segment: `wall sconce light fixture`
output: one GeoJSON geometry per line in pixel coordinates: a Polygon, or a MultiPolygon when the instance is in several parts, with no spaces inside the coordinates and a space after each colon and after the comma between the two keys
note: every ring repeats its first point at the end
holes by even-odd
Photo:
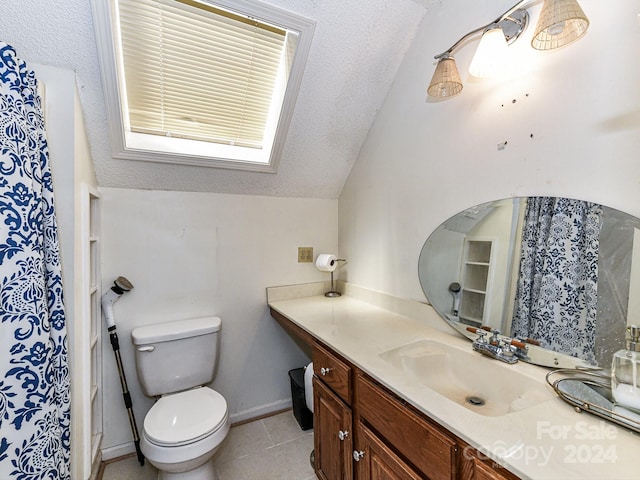
{"type": "MultiPolygon", "coordinates": [[[[523,6],[532,0],[522,0],[492,22],[471,31],[464,35],[446,51],[433,57],[439,61],[427,90],[430,96],[438,98],[447,98],[457,94],[462,90],[463,86],[452,52],[469,37],[483,31],[481,39],[469,69],[471,75],[478,77],[486,77],[499,72],[506,48],[518,38],[527,27],[529,20],[529,14],[523,6]]],[[[584,35],[590,22],[576,0],[545,0],[542,8],[531,44],[535,50],[548,50],[558,48],[570,43],[584,35]]]]}

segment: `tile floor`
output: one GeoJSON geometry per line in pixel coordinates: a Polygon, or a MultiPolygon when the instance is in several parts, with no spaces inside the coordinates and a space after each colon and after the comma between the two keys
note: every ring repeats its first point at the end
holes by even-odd
{"type": "MultiPolygon", "coordinates": [[[[220,480],[312,480],[316,478],[309,460],[310,454],[313,449],[313,430],[302,431],[295,419],[291,410],[279,414],[244,424],[232,427],[220,450],[216,453],[215,462],[220,480]]],[[[140,467],[135,455],[116,461],[104,462],[102,475],[98,474],[98,480],[156,480],[157,471],[145,461],[145,467],[140,467]]]]}

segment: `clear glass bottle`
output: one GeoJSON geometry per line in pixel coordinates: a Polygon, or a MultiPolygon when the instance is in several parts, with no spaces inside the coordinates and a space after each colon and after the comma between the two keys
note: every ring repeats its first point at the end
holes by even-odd
{"type": "Polygon", "coordinates": [[[633,325],[627,328],[626,349],[620,350],[614,354],[612,361],[611,374],[611,382],[612,394],[616,404],[640,412],[640,327],[633,325]]]}

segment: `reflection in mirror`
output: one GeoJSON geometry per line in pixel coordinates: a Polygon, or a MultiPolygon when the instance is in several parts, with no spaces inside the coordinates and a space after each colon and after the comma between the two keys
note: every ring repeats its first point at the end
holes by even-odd
{"type": "Polygon", "coordinates": [[[472,339],[476,336],[466,331],[466,325],[495,330],[528,343],[528,361],[547,366],[593,365],[609,368],[613,353],[623,347],[627,319],[637,318],[640,313],[640,295],[634,291],[640,282],[640,248],[634,253],[634,245],[640,245],[640,220],[617,210],[585,201],[551,197],[531,197],[500,200],[472,207],[450,218],[434,231],[424,245],[419,259],[419,278],[425,295],[439,314],[460,332],[472,339]]]}

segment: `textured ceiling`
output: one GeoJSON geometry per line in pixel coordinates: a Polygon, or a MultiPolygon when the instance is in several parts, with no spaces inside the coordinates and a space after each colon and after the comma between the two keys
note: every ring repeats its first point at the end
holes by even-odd
{"type": "Polygon", "coordinates": [[[299,197],[337,198],[356,158],[377,111],[381,106],[403,57],[425,12],[443,0],[272,0],[268,2],[316,21],[316,30],[294,114],[277,173],[273,174],[118,160],[112,158],[93,26],[90,0],[22,0],[4,3],[0,25],[1,39],[13,45],[21,58],[29,62],[66,68],[75,70],[97,177],[100,186],[113,187],[299,197]]]}

